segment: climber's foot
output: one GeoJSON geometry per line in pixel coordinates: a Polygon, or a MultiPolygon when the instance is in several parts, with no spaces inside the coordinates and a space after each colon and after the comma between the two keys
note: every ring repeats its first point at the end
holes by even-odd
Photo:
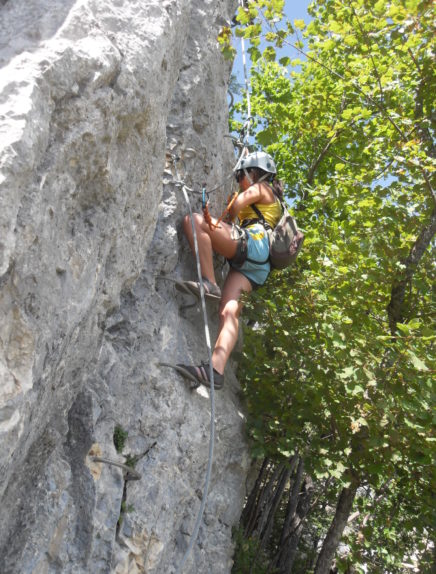
{"type": "MultiPolygon", "coordinates": [[[[195,386],[203,385],[210,388],[211,385],[209,376],[210,374],[209,363],[203,362],[198,366],[179,364],[174,365],[166,363],[161,363],[161,365],[172,367],[184,377],[195,383],[195,386]]],[[[222,388],[224,383],[224,375],[219,373],[213,368],[214,385],[214,389],[218,390],[222,388]]]]}
{"type": "MultiPolygon", "coordinates": [[[[221,299],[221,292],[220,287],[216,284],[214,284],[207,279],[203,278],[203,284],[205,296],[208,299],[218,301],[221,299]]],[[[196,297],[200,297],[200,283],[195,281],[178,281],[175,285],[178,290],[184,293],[189,293],[195,295],[196,297]]]]}

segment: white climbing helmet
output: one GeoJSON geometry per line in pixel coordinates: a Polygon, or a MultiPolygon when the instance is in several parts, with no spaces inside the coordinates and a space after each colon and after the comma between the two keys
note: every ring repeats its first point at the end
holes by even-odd
{"type": "Polygon", "coordinates": [[[251,153],[244,157],[240,158],[240,159],[235,167],[234,171],[247,170],[251,168],[258,168],[268,173],[273,174],[277,173],[276,165],[273,159],[270,155],[265,152],[260,151],[251,153]]]}

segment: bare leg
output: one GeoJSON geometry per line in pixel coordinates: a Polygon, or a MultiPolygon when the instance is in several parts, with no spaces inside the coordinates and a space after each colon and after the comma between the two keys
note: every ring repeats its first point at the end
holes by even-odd
{"type": "Polygon", "coordinates": [[[247,278],[237,271],[231,269],[226,279],[223,290],[220,306],[220,325],[218,337],[215,346],[212,357],[213,366],[219,374],[223,374],[225,366],[236,343],[238,335],[239,317],[242,307],[242,303],[238,302],[242,292],[249,292],[253,289],[247,278]]]}
{"type": "MultiPolygon", "coordinates": [[[[213,251],[218,253],[229,259],[235,255],[237,244],[231,237],[231,226],[225,223],[220,223],[219,229],[210,230],[209,226],[201,214],[194,213],[193,216],[197,238],[202,276],[216,285],[216,281],[213,264],[213,251]]],[[[184,231],[192,250],[195,254],[191,220],[188,214],[184,219],[183,223],[184,231]]]]}

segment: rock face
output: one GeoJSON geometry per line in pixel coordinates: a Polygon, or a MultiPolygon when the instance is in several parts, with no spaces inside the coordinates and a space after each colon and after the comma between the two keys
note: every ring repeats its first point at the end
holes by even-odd
{"type": "MultiPolygon", "coordinates": [[[[183,309],[184,296],[177,294],[169,277],[195,278],[195,265],[181,232],[181,218],[187,210],[177,175],[193,188],[212,187],[230,174],[234,156],[227,134],[227,82],[230,70],[219,54],[216,38],[220,28],[233,17],[236,0],[1,0],[0,7],[0,554],[1,574],[46,573],[174,573],[187,546],[200,503],[208,455],[210,407],[206,389],[190,390],[177,373],[159,365],[159,361],[202,360],[206,354],[202,317],[197,308],[183,309]],[[142,479],[136,479],[111,462],[132,464],[142,479]],[[182,158],[174,169],[168,152],[182,158]]],[[[235,378],[230,365],[224,390],[217,393],[215,455],[208,501],[199,536],[184,572],[229,573],[232,565],[231,527],[237,522],[244,498],[248,460],[235,378]]],[[[230,190],[225,187],[214,193],[212,205],[220,205],[230,190]]],[[[216,330],[217,308],[209,306],[210,324],[216,330]]],[[[198,207],[199,195],[192,194],[193,208],[198,207]]]]}

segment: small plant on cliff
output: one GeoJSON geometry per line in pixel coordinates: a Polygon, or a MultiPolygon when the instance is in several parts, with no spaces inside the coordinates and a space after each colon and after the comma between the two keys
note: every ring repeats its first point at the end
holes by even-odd
{"type": "Polygon", "coordinates": [[[129,513],[134,511],[135,509],[134,505],[130,504],[131,505],[127,505],[126,501],[124,499],[121,504],[120,513],[117,523],[117,532],[119,532],[119,528],[120,529],[124,519],[126,513],[129,513]]]}
{"type": "Polygon", "coordinates": [[[120,425],[116,425],[114,430],[113,439],[114,444],[117,452],[120,453],[123,451],[127,437],[128,437],[128,431],[125,431],[120,425]]]}

